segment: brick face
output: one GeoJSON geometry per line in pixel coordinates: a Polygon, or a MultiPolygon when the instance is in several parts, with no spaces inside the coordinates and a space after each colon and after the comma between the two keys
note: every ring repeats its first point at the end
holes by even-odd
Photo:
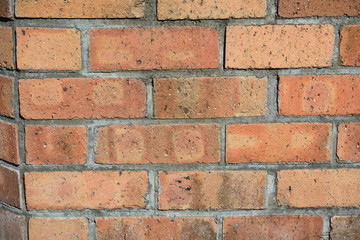
{"type": "Polygon", "coordinates": [[[10,163],[12,163],[18,165],[20,164],[19,150],[18,141],[18,126],[15,124],[9,124],[4,122],[0,122],[0,159],[4,160],[10,163]]]}
{"type": "Polygon", "coordinates": [[[340,53],[340,60],[342,65],[349,66],[360,66],[360,25],[351,25],[343,27],[341,34],[340,53]]]}
{"type": "Polygon", "coordinates": [[[15,207],[20,208],[20,200],[19,187],[20,189],[19,182],[19,173],[16,171],[11,170],[7,168],[0,166],[0,201],[4,202],[15,207]]]}
{"type": "Polygon", "coordinates": [[[26,230],[25,223],[25,217],[18,214],[16,214],[8,210],[2,209],[0,207],[0,239],[3,240],[8,240],[12,239],[21,240],[25,240],[25,234],[26,230]]]}
{"type": "Polygon", "coordinates": [[[14,43],[13,42],[13,31],[11,27],[5,27],[1,26],[0,29],[0,46],[1,44],[0,53],[0,67],[11,69],[14,69],[13,56],[14,43]]]}
{"type": "Polygon", "coordinates": [[[360,226],[360,216],[358,215],[339,215],[331,218],[331,229],[330,236],[332,240],[340,240],[344,239],[349,240],[354,240],[358,239],[360,231],[359,232],[360,226]]]}
{"type": "Polygon", "coordinates": [[[11,18],[13,14],[12,13],[12,8],[10,2],[12,0],[1,0],[0,3],[0,17],[3,18],[11,18]]]}
{"type": "Polygon", "coordinates": [[[360,161],[360,123],[343,123],[345,124],[340,124],[338,128],[338,142],[337,140],[338,145],[337,146],[338,156],[340,160],[356,161],[360,161]]]}
{"type": "Polygon", "coordinates": [[[14,117],[14,111],[13,106],[14,98],[13,100],[14,92],[14,78],[10,77],[2,76],[0,74],[0,114],[2,114],[10,117],[14,117]]]}

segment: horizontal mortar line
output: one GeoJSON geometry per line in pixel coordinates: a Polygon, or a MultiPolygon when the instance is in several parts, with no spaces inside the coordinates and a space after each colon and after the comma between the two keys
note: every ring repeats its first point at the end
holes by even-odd
{"type": "Polygon", "coordinates": [[[0,209],[2,209],[10,211],[14,213],[20,214],[24,214],[28,211],[20,209],[10,205],[4,202],[0,201],[0,209]]]}
{"type": "Polygon", "coordinates": [[[6,161],[2,159],[0,159],[0,166],[15,171],[19,171],[20,169],[20,165],[17,165],[6,161]]]}
{"type": "Polygon", "coordinates": [[[11,77],[15,78],[17,73],[16,71],[3,68],[0,67],[0,75],[4,76],[11,77]]]}

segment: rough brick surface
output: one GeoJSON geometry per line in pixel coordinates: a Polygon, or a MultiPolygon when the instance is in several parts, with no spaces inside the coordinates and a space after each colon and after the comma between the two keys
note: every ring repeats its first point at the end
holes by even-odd
{"type": "Polygon", "coordinates": [[[240,69],[255,68],[289,68],[312,67],[321,67],[330,66],[332,62],[334,43],[335,38],[333,25],[266,25],[264,26],[228,26],[226,32],[226,51],[225,64],[226,68],[236,68],[240,69]]]}
{"type": "Polygon", "coordinates": [[[358,215],[344,215],[342,216],[335,216],[331,218],[331,230],[330,235],[332,240],[355,240],[359,239],[360,233],[360,216],[358,215]]]}
{"type": "Polygon", "coordinates": [[[154,79],[155,94],[154,98],[155,106],[155,118],[208,118],[223,117],[256,116],[265,115],[266,111],[267,83],[267,78],[245,77],[216,77],[212,78],[180,78],[176,79],[172,78],[154,79]]]}
{"type": "Polygon", "coordinates": [[[215,19],[238,18],[248,18],[252,17],[258,18],[266,16],[266,0],[246,0],[242,1],[230,0],[214,0],[202,1],[198,0],[194,1],[172,0],[159,0],[157,5],[158,19],[160,20],[173,19],[171,20],[180,19],[215,19]]]}
{"type": "Polygon", "coordinates": [[[10,0],[0,0],[0,18],[11,18],[13,14],[12,13],[12,8],[10,2],[10,0]]]}
{"type": "Polygon", "coordinates": [[[330,140],[331,124],[321,123],[292,123],[286,124],[279,123],[275,124],[248,124],[228,125],[226,139],[226,161],[230,163],[265,162],[322,162],[330,160],[330,140]]]}
{"type": "Polygon", "coordinates": [[[315,76],[280,76],[279,87],[279,115],[294,115],[298,116],[315,115],[337,115],[360,114],[360,76],[356,75],[319,75],[315,76]]]}
{"type": "Polygon", "coordinates": [[[203,218],[199,217],[189,218],[174,218],[174,219],[167,217],[128,217],[124,218],[96,218],[97,232],[97,240],[120,239],[140,239],[144,240],[163,239],[186,240],[193,240],[197,239],[208,240],[216,240],[216,223],[214,218],[203,218]]]}
{"type": "Polygon", "coordinates": [[[350,26],[345,26],[342,30],[341,36],[340,51],[340,60],[342,64],[342,65],[349,66],[360,66],[360,25],[348,25],[350,26]]]}
{"type": "Polygon", "coordinates": [[[13,105],[14,99],[13,101],[14,91],[14,83],[13,85],[14,79],[15,78],[3,76],[0,75],[0,114],[2,114],[10,117],[14,117],[14,112],[13,105]]]}
{"type": "Polygon", "coordinates": [[[0,159],[4,160],[6,161],[17,165],[20,164],[19,150],[18,139],[18,126],[15,124],[9,124],[4,122],[0,122],[0,159]]]}
{"type": "Polygon", "coordinates": [[[92,70],[139,70],[162,69],[187,69],[210,68],[218,68],[219,48],[218,31],[204,27],[169,27],[167,28],[133,28],[111,29],[94,29],[90,30],[90,66],[92,70]]]}
{"type": "Polygon", "coordinates": [[[144,117],[146,110],[146,88],[144,83],[140,80],[128,79],[77,79],[73,78],[71,79],[32,79],[20,80],[20,97],[21,113],[24,118],[35,119],[56,119],[79,118],[131,118],[144,117]]]}
{"type": "Polygon", "coordinates": [[[79,70],[82,68],[81,57],[80,32],[79,30],[70,28],[69,29],[49,28],[17,28],[17,60],[18,68],[24,70],[30,69],[39,70],[79,70]]]}
{"type": "Polygon", "coordinates": [[[88,240],[88,219],[82,218],[65,219],[45,218],[33,218],[29,220],[29,240],[49,239],[54,240],[88,240]]]}
{"type": "Polygon", "coordinates": [[[266,172],[260,171],[241,171],[237,172],[233,171],[217,172],[193,172],[160,172],[159,175],[161,190],[159,201],[159,209],[163,210],[170,209],[262,209],[264,204],[264,189],[266,181],[266,172]]]}
{"type": "Polygon", "coordinates": [[[19,190],[20,186],[19,185],[19,176],[18,172],[9,169],[4,167],[0,166],[0,201],[4,202],[8,204],[19,208],[20,207],[19,190]]]}
{"type": "Polygon", "coordinates": [[[359,15],[360,11],[360,2],[356,0],[278,0],[278,12],[279,16],[287,18],[306,17],[320,16],[321,17],[341,16],[345,15],[350,16],[355,16],[359,15]]]}
{"type": "Polygon", "coordinates": [[[290,207],[297,207],[301,208],[308,207],[346,207],[359,206],[360,202],[360,169],[339,169],[335,170],[325,169],[323,170],[283,170],[278,173],[277,197],[279,205],[286,205],[290,207]]]}
{"type": "Polygon", "coordinates": [[[228,217],[224,219],[224,240],[233,240],[262,239],[266,240],[281,239],[286,239],[290,240],[295,239],[319,240],[322,235],[323,218],[320,216],[251,216],[249,217],[228,217]]]}
{"type": "Polygon", "coordinates": [[[356,161],[360,161],[360,123],[343,123],[345,124],[340,124],[338,128],[338,141],[337,148],[338,156],[340,160],[356,161]]]}
{"type": "Polygon", "coordinates": [[[170,164],[175,163],[210,163],[219,162],[220,158],[219,143],[219,137],[220,125],[168,125],[138,126],[109,126],[100,128],[98,135],[97,152],[96,162],[106,164],[133,164],[166,163],[170,164]]]}
{"type": "Polygon", "coordinates": [[[86,128],[78,126],[30,126],[32,125],[26,127],[26,152],[27,150],[26,160],[27,164],[85,164],[87,156],[86,133],[86,128]]]}
{"type": "Polygon", "coordinates": [[[144,197],[147,192],[147,173],[143,171],[142,172],[108,171],[85,171],[83,172],[33,172],[25,174],[25,186],[27,205],[27,209],[86,209],[84,208],[98,209],[109,208],[107,209],[126,208],[145,208],[145,201],[144,197]]]}
{"type": "Polygon", "coordinates": [[[38,18],[139,18],[144,16],[145,0],[103,0],[99,1],[77,0],[72,1],[56,0],[52,1],[42,0],[33,1],[23,0],[16,0],[16,11],[15,13],[17,17],[38,18]]]}
{"type": "Polygon", "coordinates": [[[25,240],[25,233],[26,229],[25,224],[25,220],[24,216],[19,215],[7,210],[0,208],[0,239],[3,240],[25,240]]]}
{"type": "Polygon", "coordinates": [[[13,57],[13,50],[14,46],[13,37],[13,31],[11,27],[6,27],[0,26],[0,47],[1,45],[0,52],[0,67],[12,69],[14,68],[13,57]]]}

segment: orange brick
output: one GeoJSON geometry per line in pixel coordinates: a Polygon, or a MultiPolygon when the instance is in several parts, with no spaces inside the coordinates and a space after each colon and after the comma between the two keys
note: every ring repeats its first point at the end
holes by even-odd
{"type": "Polygon", "coordinates": [[[287,124],[279,123],[274,124],[244,124],[230,125],[227,127],[226,146],[226,162],[232,163],[265,162],[265,163],[276,162],[322,162],[330,160],[330,140],[331,124],[321,123],[291,123],[287,124]]]}
{"type": "Polygon", "coordinates": [[[146,88],[144,83],[140,80],[128,79],[102,79],[98,78],[94,79],[77,79],[74,78],[70,79],[34,79],[20,80],[20,101],[21,113],[24,118],[33,119],[57,119],[80,118],[136,118],[143,117],[146,112],[146,88]]]}
{"type": "Polygon", "coordinates": [[[5,27],[1,26],[0,29],[0,67],[8,68],[10,69],[14,69],[13,56],[13,50],[14,46],[12,28],[10,27],[5,27]]]}
{"type": "Polygon", "coordinates": [[[163,239],[172,239],[176,240],[185,239],[191,239],[216,240],[216,224],[215,219],[211,218],[198,217],[186,218],[179,217],[174,219],[167,217],[128,217],[124,218],[96,218],[97,230],[97,240],[120,239],[140,239],[144,240],[163,239]]]}
{"type": "Polygon", "coordinates": [[[86,132],[86,127],[66,126],[26,126],[26,149],[27,153],[26,160],[27,164],[85,164],[87,157],[86,132]]]}
{"type": "Polygon", "coordinates": [[[342,65],[349,66],[360,66],[360,25],[348,25],[350,26],[345,26],[342,30],[341,36],[340,51],[340,60],[342,65]]]}
{"type": "Polygon", "coordinates": [[[88,220],[84,218],[65,219],[43,218],[33,218],[29,220],[29,240],[47,239],[56,240],[88,240],[88,220]]]}
{"type": "Polygon", "coordinates": [[[205,27],[168,27],[166,28],[138,28],[106,29],[94,29],[90,30],[90,66],[92,70],[140,70],[163,69],[187,69],[210,68],[218,68],[219,50],[218,31],[205,27]]]}
{"type": "Polygon", "coordinates": [[[322,67],[331,66],[332,62],[334,43],[335,38],[333,25],[266,25],[264,26],[231,26],[227,27],[226,36],[226,55],[225,62],[226,68],[236,68],[240,69],[257,68],[289,68],[312,67],[322,67]]]}
{"type": "Polygon", "coordinates": [[[83,172],[33,172],[25,174],[25,188],[27,204],[27,209],[31,210],[35,209],[39,210],[44,209],[101,209],[106,208],[110,209],[125,208],[145,208],[145,196],[148,186],[147,173],[143,171],[142,172],[108,171],[85,171],[83,172]]]}
{"type": "Polygon", "coordinates": [[[360,233],[360,216],[358,215],[345,215],[341,216],[335,216],[331,218],[331,229],[330,236],[332,240],[358,240],[360,233]]]}
{"type": "Polygon", "coordinates": [[[19,182],[19,173],[16,171],[11,170],[0,166],[0,201],[4,202],[11,205],[19,208],[20,206],[19,187],[20,189],[19,182]]]}
{"type": "Polygon", "coordinates": [[[360,114],[360,76],[352,75],[320,75],[316,76],[280,76],[279,87],[279,115],[294,115],[298,116],[313,115],[337,115],[360,114]]]}
{"type": "Polygon", "coordinates": [[[97,152],[96,162],[104,164],[147,164],[166,163],[170,164],[175,163],[210,163],[219,162],[220,158],[219,145],[219,134],[220,126],[215,125],[173,125],[133,126],[108,126],[100,128],[98,135],[97,152]]]}
{"type": "Polygon", "coordinates": [[[229,240],[262,239],[266,240],[281,239],[296,239],[319,240],[322,235],[323,220],[322,216],[251,216],[249,217],[233,217],[235,218],[228,217],[224,219],[224,240],[229,240]]]}
{"type": "Polygon", "coordinates": [[[0,114],[2,114],[10,117],[14,117],[13,99],[14,89],[14,83],[13,85],[14,79],[15,78],[3,76],[0,75],[0,114]]]}
{"type": "Polygon", "coordinates": [[[79,70],[82,68],[81,57],[80,30],[70,28],[68,29],[46,28],[17,28],[17,60],[18,68],[22,70],[30,69],[39,70],[79,70]]]}
{"type": "Polygon", "coordinates": [[[337,148],[338,156],[340,160],[359,161],[360,161],[360,123],[347,123],[339,125],[338,130],[338,141],[337,148]]]}
{"type": "Polygon", "coordinates": [[[14,213],[10,211],[0,208],[0,239],[3,240],[25,240],[25,233],[26,229],[25,224],[25,217],[14,213]]]}
{"type": "Polygon", "coordinates": [[[172,78],[158,79],[154,79],[155,94],[154,98],[155,106],[155,118],[204,118],[250,116],[258,116],[265,115],[266,111],[267,83],[267,78],[247,77],[203,77],[201,78],[180,78],[176,79],[172,78]]]}
{"type": "Polygon", "coordinates": [[[328,169],[320,170],[284,170],[279,172],[278,175],[277,196],[279,205],[286,205],[290,207],[296,207],[300,208],[311,207],[355,207],[360,205],[360,169],[342,169],[332,170],[328,169]]]}
{"type": "Polygon", "coordinates": [[[10,3],[10,0],[0,0],[0,17],[3,18],[11,18],[13,15],[12,11],[12,7],[10,3]]]}
{"type": "Polygon", "coordinates": [[[165,20],[169,19],[173,20],[178,19],[215,19],[238,18],[258,18],[266,16],[266,0],[246,0],[242,1],[230,0],[219,0],[197,1],[169,0],[159,0],[157,5],[158,19],[161,20],[165,20]]]}
{"type": "Polygon", "coordinates": [[[56,0],[50,2],[46,0],[29,1],[27,0],[16,0],[16,11],[15,13],[17,17],[36,18],[139,18],[144,16],[145,0],[103,0],[99,1],[77,0],[72,1],[56,0]]]}
{"type": "Polygon", "coordinates": [[[262,209],[264,204],[264,191],[266,180],[266,172],[262,171],[241,171],[237,172],[233,171],[215,172],[159,172],[161,191],[159,199],[159,209],[163,210],[172,209],[262,209]]]}
{"type": "Polygon", "coordinates": [[[0,159],[4,160],[6,161],[17,165],[20,164],[19,150],[18,139],[18,126],[15,124],[9,124],[4,122],[0,122],[0,159]]]}

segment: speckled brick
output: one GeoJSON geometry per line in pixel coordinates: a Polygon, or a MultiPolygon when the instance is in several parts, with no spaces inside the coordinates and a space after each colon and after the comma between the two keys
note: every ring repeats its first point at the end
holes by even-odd
{"type": "Polygon", "coordinates": [[[19,181],[19,173],[16,171],[11,170],[7,168],[0,166],[0,201],[4,202],[10,205],[20,208],[20,199],[19,188],[20,190],[19,181]]]}
{"type": "Polygon", "coordinates": [[[336,216],[331,217],[331,230],[330,234],[331,240],[358,240],[360,235],[360,216],[358,215],[340,215],[336,216]]]}
{"type": "Polygon", "coordinates": [[[14,117],[14,110],[13,106],[14,98],[13,100],[14,92],[14,78],[0,75],[0,114],[11,117],[14,117]]]}
{"type": "Polygon", "coordinates": [[[360,66],[360,25],[351,25],[343,27],[341,34],[340,53],[340,60],[342,65],[349,66],[360,66]]]}
{"type": "Polygon", "coordinates": [[[18,126],[15,124],[11,124],[3,122],[0,122],[0,159],[4,160],[6,161],[17,165],[20,164],[19,150],[18,139],[18,126]]]}
{"type": "Polygon", "coordinates": [[[14,47],[13,36],[13,31],[11,27],[1,26],[0,27],[0,67],[11,69],[12,69],[16,68],[13,62],[13,51],[14,47]]]}
{"type": "Polygon", "coordinates": [[[348,123],[340,124],[338,127],[338,133],[337,150],[338,156],[340,160],[355,161],[360,161],[360,123],[354,123],[348,123]]]}
{"type": "Polygon", "coordinates": [[[7,210],[0,208],[0,239],[3,240],[25,240],[25,234],[26,230],[25,223],[25,217],[14,213],[8,210],[7,210]]]}
{"type": "Polygon", "coordinates": [[[10,0],[0,0],[0,17],[3,18],[11,18],[13,15],[12,11],[12,7],[10,3],[10,0]]]}

